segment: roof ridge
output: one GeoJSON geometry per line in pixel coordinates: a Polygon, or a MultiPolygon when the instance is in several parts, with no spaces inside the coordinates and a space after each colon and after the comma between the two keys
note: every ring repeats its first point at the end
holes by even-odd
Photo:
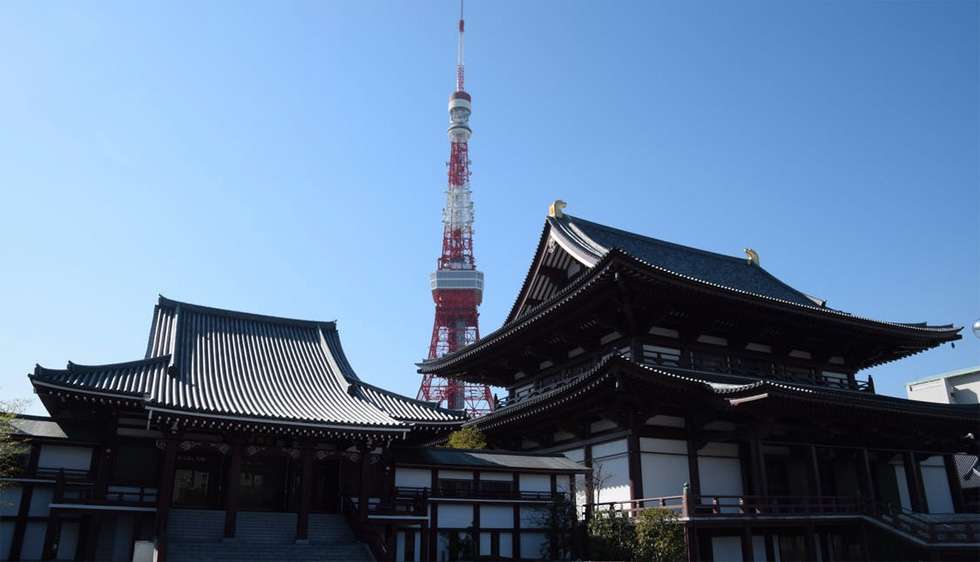
{"type": "Polygon", "coordinates": [[[332,331],[336,331],[336,320],[330,321],[321,321],[290,318],[211,307],[178,301],[159,295],[158,306],[162,308],[175,308],[180,307],[182,312],[196,312],[196,313],[263,322],[280,325],[287,325],[306,328],[325,327],[332,331]]]}

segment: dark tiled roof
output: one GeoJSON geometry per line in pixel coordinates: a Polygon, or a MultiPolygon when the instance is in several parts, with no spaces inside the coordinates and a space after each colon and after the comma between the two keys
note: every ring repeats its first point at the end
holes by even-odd
{"type": "Polygon", "coordinates": [[[11,425],[14,429],[14,435],[35,439],[71,439],[75,441],[96,441],[100,439],[101,435],[97,427],[82,420],[75,419],[67,420],[36,416],[20,415],[11,420],[11,425]]]}
{"type": "Polygon", "coordinates": [[[547,219],[552,229],[552,234],[574,248],[573,254],[592,262],[586,264],[591,267],[614,248],[648,264],[691,279],[722,287],[806,306],[818,306],[817,301],[777,279],[760,266],[751,264],[747,259],[727,256],[672,243],[624,231],[564,214],[562,218],[551,217],[547,219]]]}
{"type": "Polygon", "coordinates": [[[488,450],[466,450],[432,447],[415,447],[411,448],[397,448],[393,450],[393,458],[398,465],[443,466],[462,467],[485,470],[553,471],[584,472],[585,468],[562,455],[533,454],[488,450]]]}
{"type": "Polygon", "coordinates": [[[122,364],[87,367],[70,364],[66,370],[35,369],[34,384],[58,389],[140,399],[149,410],[222,418],[271,420],[275,422],[402,429],[414,424],[454,424],[464,420],[463,414],[404,397],[360,382],[346,358],[334,323],[285,319],[223,310],[177,302],[161,297],[156,308],[145,360],[122,364]]]}

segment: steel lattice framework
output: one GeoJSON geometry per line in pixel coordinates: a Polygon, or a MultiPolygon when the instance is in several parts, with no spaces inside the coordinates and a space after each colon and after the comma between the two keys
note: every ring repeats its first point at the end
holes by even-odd
{"type": "MultiPolygon", "coordinates": [[[[472,237],[473,209],[469,180],[468,140],[472,132],[468,123],[471,110],[471,97],[464,89],[463,36],[464,24],[461,11],[459,30],[456,87],[449,100],[451,155],[448,167],[447,201],[443,213],[444,231],[442,253],[438,260],[437,270],[430,277],[433,298],[436,304],[434,325],[428,359],[434,359],[453,352],[477,341],[479,334],[477,308],[481,302],[484,282],[483,275],[475,266],[472,237]]],[[[440,403],[451,409],[464,410],[473,418],[492,412],[493,406],[490,388],[486,385],[469,383],[425,374],[418,395],[419,399],[440,403]]]]}

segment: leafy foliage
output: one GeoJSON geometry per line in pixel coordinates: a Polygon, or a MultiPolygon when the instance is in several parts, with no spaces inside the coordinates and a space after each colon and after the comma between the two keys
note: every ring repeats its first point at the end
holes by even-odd
{"type": "Polygon", "coordinates": [[[549,509],[543,513],[543,520],[538,522],[545,530],[545,541],[542,545],[540,555],[544,559],[567,560],[574,554],[574,536],[578,521],[574,501],[564,494],[555,497],[549,509]]]}
{"type": "Polygon", "coordinates": [[[653,562],[677,562],[685,559],[686,551],[683,528],[677,521],[675,512],[654,508],[641,511],[633,520],[626,513],[618,510],[610,510],[596,513],[588,523],[589,553],[593,559],[653,562]]]}
{"type": "Polygon", "coordinates": [[[446,447],[454,449],[485,449],[487,446],[485,435],[475,426],[467,426],[450,434],[446,447]]]}
{"type": "Polygon", "coordinates": [[[619,510],[612,509],[595,513],[588,523],[589,549],[590,557],[597,560],[633,560],[634,544],[636,536],[633,524],[625,512],[619,510]]]}
{"type": "Polygon", "coordinates": [[[675,512],[664,509],[653,508],[641,511],[638,515],[635,522],[636,536],[636,559],[648,562],[673,562],[684,560],[686,553],[683,527],[677,522],[677,516],[675,512]]]}
{"type": "MultiPolygon", "coordinates": [[[[9,401],[0,401],[0,478],[5,478],[15,475],[22,465],[23,455],[30,449],[26,440],[19,438],[13,438],[17,431],[12,422],[23,407],[22,403],[9,401]]],[[[5,481],[0,481],[0,486],[4,485],[5,481]]]]}

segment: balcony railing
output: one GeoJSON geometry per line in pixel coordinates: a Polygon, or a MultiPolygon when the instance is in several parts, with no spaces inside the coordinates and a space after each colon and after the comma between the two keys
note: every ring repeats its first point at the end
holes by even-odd
{"type": "Polygon", "coordinates": [[[604,512],[615,511],[632,516],[645,509],[665,509],[673,511],[682,518],[705,520],[742,517],[759,519],[834,516],[849,516],[870,518],[894,530],[926,543],[980,544],[980,514],[921,514],[852,496],[759,496],[719,495],[690,495],[683,495],[594,504],[590,507],[593,514],[599,515],[604,512]]]}
{"type": "Polygon", "coordinates": [[[91,482],[69,481],[65,475],[59,474],[56,480],[53,503],[58,504],[72,504],[125,507],[155,507],[158,502],[158,487],[120,484],[112,483],[102,488],[91,482]]]}
{"type": "MultiPolygon", "coordinates": [[[[739,358],[720,355],[704,356],[688,353],[679,354],[645,349],[640,362],[645,365],[704,374],[718,374],[755,379],[766,379],[827,388],[875,393],[873,379],[862,380],[833,377],[770,362],[755,362],[743,361],[739,358]]],[[[498,399],[495,406],[499,408],[515,404],[536,396],[550,393],[577,380],[581,375],[589,371],[612,352],[583,359],[569,365],[544,370],[538,384],[517,390],[513,395],[498,399]]],[[[626,358],[632,358],[628,348],[613,350],[626,358]]]]}

